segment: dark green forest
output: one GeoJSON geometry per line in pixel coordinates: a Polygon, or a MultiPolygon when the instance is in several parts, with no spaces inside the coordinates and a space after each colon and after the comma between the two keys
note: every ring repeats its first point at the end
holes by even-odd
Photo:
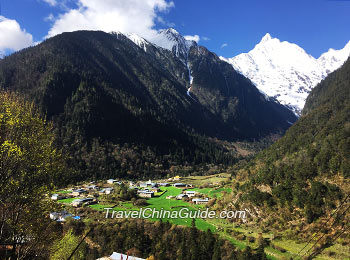
{"type": "Polygon", "coordinates": [[[149,45],[146,52],[121,34],[109,34],[101,32],[78,31],[71,33],[65,33],[47,40],[37,46],[20,51],[0,61],[0,88],[17,92],[36,103],[55,127],[58,147],[63,148],[69,156],[70,167],[76,170],[77,174],[71,174],[71,181],[116,177],[141,178],[148,176],[187,175],[190,171],[203,175],[213,164],[220,170],[236,163],[240,157],[230,142],[239,140],[256,141],[274,134],[281,135],[289,126],[288,121],[294,122],[296,118],[289,110],[273,101],[266,100],[248,80],[233,70],[232,66],[224,62],[203,47],[193,46],[189,55],[189,61],[194,77],[192,98],[186,94],[189,83],[187,78],[188,72],[184,63],[169,51],[149,45]],[[172,166],[185,166],[186,170],[173,170],[172,166]]]}
{"type": "Polygon", "coordinates": [[[182,260],[246,260],[263,260],[267,258],[264,252],[264,244],[254,250],[248,247],[244,250],[240,250],[236,248],[229,242],[221,239],[209,230],[205,232],[199,230],[194,227],[186,227],[176,226],[166,222],[150,222],[142,220],[125,220],[115,221],[116,220],[87,226],[80,222],[71,222],[64,226],[63,232],[71,231],[76,236],[81,236],[90,230],[89,237],[91,242],[83,244],[81,251],[84,259],[96,259],[102,256],[108,256],[113,252],[129,252],[130,255],[146,258],[153,256],[157,260],[177,259],[182,260]]]}
{"type": "Polygon", "coordinates": [[[316,87],[312,91],[307,101],[301,119],[286,132],[285,136],[270,147],[262,152],[242,170],[237,173],[239,177],[249,181],[240,188],[245,192],[245,199],[257,205],[267,205],[272,208],[277,207],[286,207],[292,210],[296,208],[302,209],[309,224],[336,207],[340,201],[349,191],[348,181],[350,177],[350,60],[348,60],[343,67],[331,74],[316,87]]]}

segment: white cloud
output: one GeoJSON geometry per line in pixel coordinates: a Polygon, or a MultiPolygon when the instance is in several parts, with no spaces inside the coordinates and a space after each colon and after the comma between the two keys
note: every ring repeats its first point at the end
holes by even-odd
{"type": "Polygon", "coordinates": [[[227,43],[223,43],[221,46],[221,48],[229,47],[228,46],[228,44],[227,43]]]}
{"type": "Polygon", "coordinates": [[[200,36],[199,35],[195,35],[191,36],[192,35],[190,35],[184,36],[185,39],[191,41],[195,41],[197,44],[200,40],[200,36]]]}
{"type": "Polygon", "coordinates": [[[28,33],[23,29],[20,26],[16,20],[14,20],[8,19],[2,16],[0,16],[0,53],[4,53],[8,51],[16,51],[32,45],[34,44],[32,35],[28,33]]]}
{"type": "Polygon", "coordinates": [[[45,20],[43,21],[50,22],[48,21],[53,21],[55,18],[53,14],[51,13],[43,19],[45,20]]]}
{"type": "Polygon", "coordinates": [[[200,38],[205,41],[209,41],[212,40],[208,37],[203,36],[203,37],[200,38]]]}
{"type": "Polygon", "coordinates": [[[57,5],[57,1],[55,0],[41,0],[48,4],[52,6],[56,6],[57,5]]]}
{"type": "Polygon", "coordinates": [[[172,22],[165,21],[163,18],[164,17],[158,16],[157,19],[158,23],[159,23],[168,27],[171,28],[175,27],[176,24],[172,22]]]}
{"type": "Polygon", "coordinates": [[[78,9],[71,9],[59,16],[54,22],[53,26],[49,31],[47,37],[51,37],[64,32],[69,32],[79,30],[101,30],[106,32],[117,31],[124,33],[135,33],[145,38],[150,40],[155,36],[157,32],[154,28],[155,22],[159,16],[159,12],[167,12],[170,8],[174,7],[174,3],[167,0],[90,0],[77,0],[78,9]]]}

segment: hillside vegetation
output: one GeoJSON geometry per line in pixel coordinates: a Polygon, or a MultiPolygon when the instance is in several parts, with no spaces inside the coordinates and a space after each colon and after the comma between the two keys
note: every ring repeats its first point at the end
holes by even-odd
{"type": "MultiPolygon", "coordinates": [[[[262,152],[252,161],[242,169],[236,172],[236,181],[234,194],[238,195],[233,200],[239,205],[248,204],[258,218],[263,226],[283,231],[289,228],[294,229],[294,233],[303,236],[295,227],[296,225],[306,231],[309,226],[304,224],[316,223],[323,223],[317,219],[328,217],[340,203],[349,194],[350,188],[350,60],[348,60],[342,68],[331,74],[311,92],[300,120],[287,131],[284,137],[262,152]]],[[[339,223],[346,223],[349,212],[345,212],[336,217],[339,223]]]]}
{"type": "Polygon", "coordinates": [[[296,119],[292,112],[271,100],[267,100],[248,80],[233,70],[231,66],[203,47],[193,46],[189,54],[189,65],[194,76],[193,93],[187,94],[189,84],[188,67],[172,52],[149,44],[146,51],[121,34],[109,34],[102,32],[79,31],[59,35],[45,41],[37,46],[16,53],[0,61],[0,87],[21,93],[29,99],[34,101],[55,125],[58,146],[63,148],[71,154],[70,166],[79,170],[75,180],[126,177],[130,178],[185,174],[192,172],[204,173],[207,169],[217,165],[217,172],[237,162],[238,154],[230,142],[238,140],[254,141],[275,134],[282,134],[296,119]],[[172,171],[171,166],[182,166],[181,170],[172,171]]]}

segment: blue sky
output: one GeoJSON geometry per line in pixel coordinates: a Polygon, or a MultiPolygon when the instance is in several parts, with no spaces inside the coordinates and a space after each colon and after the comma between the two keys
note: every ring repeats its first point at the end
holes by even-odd
{"type": "MultiPolygon", "coordinates": [[[[2,16],[9,21],[16,22],[20,27],[21,32],[26,31],[25,39],[30,40],[30,33],[33,43],[66,30],[70,31],[78,29],[99,29],[107,31],[118,30],[125,32],[135,31],[145,37],[151,37],[155,30],[172,26],[183,35],[199,35],[201,44],[220,55],[226,57],[231,57],[243,52],[247,52],[253,48],[267,32],[274,37],[298,44],[316,58],[330,48],[338,49],[343,48],[350,39],[350,1],[312,0],[264,0],[247,0],[243,1],[229,0],[175,0],[171,2],[166,0],[8,0],[0,0],[2,5],[2,16]],[[110,15],[103,15],[108,11],[110,15]]],[[[0,39],[0,49],[11,48],[13,41],[2,43],[0,39]]],[[[4,39],[9,36],[9,32],[3,34],[0,25],[0,37],[4,39]]],[[[16,50],[22,47],[16,45],[16,50]]]]}

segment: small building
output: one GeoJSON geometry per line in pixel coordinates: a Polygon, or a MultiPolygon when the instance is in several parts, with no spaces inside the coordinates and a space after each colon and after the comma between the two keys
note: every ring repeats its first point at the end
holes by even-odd
{"type": "Polygon", "coordinates": [[[61,194],[53,194],[51,197],[52,200],[61,200],[66,198],[67,197],[61,194]]]}
{"type": "Polygon", "coordinates": [[[194,196],[199,192],[193,191],[184,191],[184,195],[185,193],[188,197],[192,197],[194,196]]]}
{"type": "Polygon", "coordinates": [[[68,218],[72,218],[74,216],[66,211],[61,211],[63,212],[54,212],[50,213],[50,219],[51,219],[58,222],[65,222],[68,218]]]}
{"type": "Polygon", "coordinates": [[[141,188],[146,188],[147,187],[147,183],[145,182],[141,182],[139,186],[141,188]]]}
{"type": "Polygon", "coordinates": [[[166,187],[170,186],[170,184],[168,183],[159,183],[159,186],[166,187]]]}
{"type": "Polygon", "coordinates": [[[115,183],[120,185],[122,183],[118,181],[113,179],[110,179],[106,181],[108,182],[106,183],[111,184],[115,184],[115,183]]]}
{"type": "Polygon", "coordinates": [[[114,188],[103,188],[105,189],[101,189],[99,192],[100,195],[108,194],[106,195],[111,194],[112,194],[114,190],[114,188]]]}
{"type": "Polygon", "coordinates": [[[153,182],[150,180],[147,182],[141,182],[140,185],[141,188],[145,188],[149,187],[153,188],[158,187],[158,184],[153,182]]]}
{"type": "Polygon", "coordinates": [[[112,188],[106,188],[105,190],[105,194],[112,194],[114,191],[114,189],[112,188]]]}
{"type": "Polygon", "coordinates": [[[177,196],[176,197],[177,200],[181,200],[185,198],[187,198],[189,197],[185,194],[180,194],[177,196]]]}
{"type": "Polygon", "coordinates": [[[75,197],[80,196],[88,192],[87,191],[87,190],[80,188],[82,189],[79,189],[73,190],[72,195],[75,197]]]}
{"type": "Polygon", "coordinates": [[[206,204],[210,201],[209,200],[208,198],[202,199],[198,198],[194,198],[196,199],[192,199],[192,202],[198,205],[201,204],[206,204]]]}
{"type": "Polygon", "coordinates": [[[155,192],[161,192],[161,190],[157,187],[152,187],[154,188],[150,188],[149,190],[155,192]]]}
{"type": "Polygon", "coordinates": [[[72,201],[71,205],[74,207],[80,207],[84,205],[89,205],[93,203],[93,198],[85,198],[81,199],[77,199],[72,201]]]}
{"type": "Polygon", "coordinates": [[[176,176],[172,179],[175,181],[178,181],[182,178],[180,176],[176,176]]]}
{"type": "Polygon", "coordinates": [[[147,260],[145,259],[132,256],[119,253],[113,252],[113,253],[109,258],[109,259],[114,260],[121,260],[121,259],[125,260],[129,259],[130,260],[147,260]]]}
{"type": "Polygon", "coordinates": [[[86,189],[89,190],[97,190],[99,187],[96,185],[89,185],[91,186],[87,186],[86,189]]]}
{"type": "Polygon", "coordinates": [[[173,187],[183,188],[186,187],[186,184],[182,183],[175,183],[174,185],[173,183],[173,187]]]}
{"type": "Polygon", "coordinates": [[[154,197],[154,192],[152,191],[140,190],[136,193],[141,197],[146,198],[150,198],[154,197]]]}

